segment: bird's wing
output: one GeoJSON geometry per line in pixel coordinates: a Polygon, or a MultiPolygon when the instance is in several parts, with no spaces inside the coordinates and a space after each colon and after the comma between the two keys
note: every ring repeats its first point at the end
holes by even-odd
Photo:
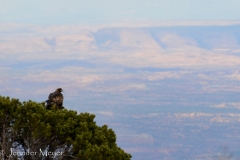
{"type": "Polygon", "coordinates": [[[52,99],[54,95],[54,93],[50,93],[48,97],[48,100],[52,100],[52,99]]]}

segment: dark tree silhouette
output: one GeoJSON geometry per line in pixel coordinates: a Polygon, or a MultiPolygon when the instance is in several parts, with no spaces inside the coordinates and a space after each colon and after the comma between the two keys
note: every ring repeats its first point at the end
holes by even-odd
{"type": "Polygon", "coordinates": [[[132,156],[117,146],[116,141],[116,136],[113,130],[109,129],[107,125],[97,126],[95,120],[94,122],[95,115],[87,113],[83,113],[77,114],[76,111],[64,109],[60,110],[54,107],[47,109],[45,107],[45,103],[39,103],[31,101],[21,103],[19,100],[0,96],[0,125],[1,141],[0,150],[4,150],[1,155],[3,160],[12,159],[41,160],[59,159],[66,160],[76,159],[77,160],[130,160],[132,156]]]}

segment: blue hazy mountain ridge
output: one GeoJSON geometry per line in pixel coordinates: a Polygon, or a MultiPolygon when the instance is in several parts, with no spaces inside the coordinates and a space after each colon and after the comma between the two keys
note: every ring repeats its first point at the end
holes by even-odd
{"type": "Polygon", "coordinates": [[[118,145],[133,155],[133,160],[166,159],[216,159],[228,156],[220,149],[226,145],[234,158],[240,158],[240,139],[239,135],[240,103],[239,87],[240,75],[239,67],[240,61],[240,25],[214,26],[142,27],[130,27],[87,29],[75,27],[15,27],[17,26],[5,28],[0,26],[0,77],[1,95],[15,97],[21,100],[33,100],[41,102],[47,98],[47,93],[59,87],[64,89],[64,107],[82,112],[88,112],[96,114],[96,121],[99,125],[106,124],[116,132],[118,145]]]}
{"type": "MultiPolygon", "coordinates": [[[[233,26],[219,26],[198,26],[184,27],[186,26],[178,27],[161,27],[145,28],[141,29],[146,33],[150,34],[155,41],[163,48],[172,47],[167,45],[170,45],[163,42],[162,42],[160,38],[165,35],[170,33],[171,34],[176,34],[180,36],[180,37],[189,38],[190,38],[198,43],[195,43],[200,47],[206,49],[211,49],[224,46],[233,43],[228,41],[230,39],[224,39],[226,35],[236,41],[239,46],[240,42],[240,34],[239,25],[235,25],[233,26]]],[[[99,30],[95,33],[93,35],[96,40],[98,46],[106,49],[108,48],[103,47],[106,42],[111,41],[111,43],[119,43],[120,41],[120,37],[118,33],[122,31],[128,31],[133,32],[137,30],[139,30],[139,28],[133,28],[129,29],[123,28],[114,29],[108,28],[106,29],[101,29],[99,30]]],[[[110,47],[111,45],[107,46],[110,47]]]]}

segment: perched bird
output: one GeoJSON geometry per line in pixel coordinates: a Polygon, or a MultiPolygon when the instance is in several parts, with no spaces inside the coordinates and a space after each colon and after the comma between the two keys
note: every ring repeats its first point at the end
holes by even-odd
{"type": "Polygon", "coordinates": [[[49,94],[48,98],[49,99],[45,101],[47,105],[47,106],[45,107],[50,108],[54,105],[55,105],[60,109],[62,109],[63,101],[64,98],[61,92],[62,92],[64,91],[60,88],[59,88],[55,90],[55,92],[49,94]]]}

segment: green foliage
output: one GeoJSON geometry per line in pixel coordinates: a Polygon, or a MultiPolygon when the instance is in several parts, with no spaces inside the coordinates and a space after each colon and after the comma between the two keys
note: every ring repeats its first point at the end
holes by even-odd
{"type": "Polygon", "coordinates": [[[95,120],[94,122],[95,115],[87,113],[82,113],[78,114],[76,111],[64,109],[61,110],[54,107],[46,109],[43,103],[39,103],[31,101],[21,103],[16,99],[11,99],[8,97],[0,97],[0,114],[1,150],[5,150],[5,155],[3,155],[2,159],[17,158],[38,160],[36,159],[67,159],[96,160],[127,160],[131,159],[131,155],[125,152],[116,145],[116,135],[112,129],[108,129],[108,125],[101,126],[97,126],[95,120]],[[9,157],[12,148],[16,151],[33,152],[38,154],[33,155],[13,156],[9,157]],[[49,155],[44,155],[40,153],[40,150],[46,153],[59,153],[61,154],[49,155]]]}

